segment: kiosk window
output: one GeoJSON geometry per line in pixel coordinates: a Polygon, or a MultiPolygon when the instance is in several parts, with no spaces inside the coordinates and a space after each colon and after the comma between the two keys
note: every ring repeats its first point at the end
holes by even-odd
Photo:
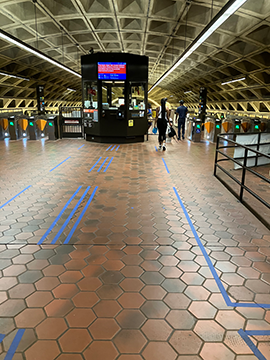
{"type": "Polygon", "coordinates": [[[84,84],[84,108],[89,109],[97,109],[98,107],[98,96],[97,83],[95,82],[85,81],[84,84]]]}
{"type": "Polygon", "coordinates": [[[125,100],[124,95],[125,87],[124,82],[111,82],[107,81],[109,82],[102,82],[102,106],[103,110],[115,110],[119,108],[120,106],[125,104],[125,100]]]}
{"type": "Polygon", "coordinates": [[[130,90],[131,88],[131,91],[129,99],[130,99],[129,104],[129,109],[132,110],[145,110],[145,88],[144,84],[137,84],[131,83],[130,90]]]}

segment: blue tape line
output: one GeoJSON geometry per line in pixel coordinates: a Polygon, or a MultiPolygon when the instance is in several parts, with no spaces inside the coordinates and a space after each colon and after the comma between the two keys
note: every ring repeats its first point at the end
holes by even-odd
{"type": "Polygon", "coordinates": [[[0,344],[2,342],[5,337],[5,335],[4,334],[0,334],[0,344]]]}
{"type": "Polygon", "coordinates": [[[42,244],[42,243],[51,231],[52,229],[60,218],[64,212],[67,208],[68,206],[79,191],[82,187],[83,186],[79,186],[78,188],[68,201],[59,214],[48,229],[42,237],[37,244],[39,245],[42,244]]]}
{"type": "Polygon", "coordinates": [[[231,302],[230,306],[235,307],[240,307],[255,308],[259,308],[257,307],[264,308],[270,308],[270,304],[251,303],[243,303],[231,302]]]}
{"type": "Polygon", "coordinates": [[[199,237],[188,214],[186,209],[175,187],[173,187],[173,189],[184,213],[187,220],[194,236],[200,249],[202,252],[208,265],[213,276],[220,290],[227,305],[230,306],[231,301],[230,300],[225,290],[211,261],[202,243],[201,242],[199,237]]]}
{"type": "Polygon", "coordinates": [[[246,303],[240,303],[232,302],[229,297],[211,261],[194,227],[192,222],[182,201],[175,187],[173,187],[173,189],[185,215],[194,236],[199,247],[202,252],[211,272],[217,284],[227,306],[236,307],[248,307],[255,308],[259,307],[264,308],[270,308],[270,304],[266,304],[246,303]]]}
{"type": "Polygon", "coordinates": [[[168,174],[169,173],[170,173],[166,163],[163,157],[162,159],[164,164],[168,174]]]}
{"type": "Polygon", "coordinates": [[[245,332],[247,335],[254,336],[269,336],[270,334],[270,330],[245,330],[245,332]]]}
{"type": "Polygon", "coordinates": [[[106,162],[108,158],[108,156],[103,162],[100,167],[97,171],[98,172],[100,172],[101,169],[106,162]]]}
{"type": "Polygon", "coordinates": [[[2,208],[13,200],[25,191],[33,185],[30,185],[27,187],[12,198],[2,205],[1,204],[0,209],[2,208]]]}
{"type": "Polygon", "coordinates": [[[90,186],[88,186],[81,198],[80,198],[78,202],[74,208],[71,213],[68,217],[65,222],[62,226],[60,230],[59,230],[57,234],[52,241],[51,244],[55,244],[58,239],[64,230],[70,220],[74,214],[84,198],[88,192],[90,188],[90,186]]]}
{"type": "Polygon", "coordinates": [[[243,329],[240,329],[238,332],[247,345],[252,351],[256,357],[260,360],[267,360],[264,356],[254,344],[243,329]]]}
{"type": "Polygon", "coordinates": [[[116,151],[119,149],[120,145],[116,148],[116,151]]]}
{"type": "Polygon", "coordinates": [[[5,360],[12,360],[13,357],[16,351],[21,340],[23,335],[24,335],[25,329],[19,329],[16,334],[7,353],[4,359],[5,360]]]}
{"type": "Polygon", "coordinates": [[[111,163],[114,158],[113,156],[106,167],[103,172],[106,172],[111,163]]]}
{"type": "Polygon", "coordinates": [[[98,186],[96,186],[94,190],[89,199],[80,215],[70,232],[68,236],[64,242],[64,244],[67,244],[72,236],[77,227],[85,213],[91,202],[98,188],[98,186]]]}
{"type": "Polygon", "coordinates": [[[102,158],[101,156],[96,163],[94,165],[88,172],[91,172],[99,162],[102,158]]]}
{"type": "Polygon", "coordinates": [[[80,150],[83,146],[84,148],[85,144],[81,146],[77,149],[80,150]]]}
{"type": "Polygon", "coordinates": [[[155,145],[155,150],[158,151],[157,147],[155,145]]]}
{"type": "Polygon", "coordinates": [[[115,144],[111,149],[110,151],[113,151],[116,146],[115,144]]]}
{"type": "Polygon", "coordinates": [[[112,145],[111,145],[105,150],[108,151],[111,147],[112,145]]]}
{"type": "Polygon", "coordinates": [[[56,166],[52,169],[51,168],[50,172],[57,168],[58,167],[66,161],[71,158],[70,156],[56,166]]]}

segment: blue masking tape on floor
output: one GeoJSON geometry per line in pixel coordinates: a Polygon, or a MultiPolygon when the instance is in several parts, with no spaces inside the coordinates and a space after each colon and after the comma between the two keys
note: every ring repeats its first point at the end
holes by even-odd
{"type": "Polygon", "coordinates": [[[97,172],[101,172],[99,171],[101,170],[103,166],[106,162],[108,158],[108,156],[103,162],[100,167],[97,171],[97,172]]]}
{"type": "Polygon", "coordinates": [[[82,187],[83,186],[79,186],[78,188],[68,201],[57,217],[53,222],[51,225],[42,237],[37,244],[39,245],[42,244],[42,243],[51,231],[52,229],[60,218],[71,202],[77,194],[82,187]]]}
{"type": "Polygon", "coordinates": [[[238,332],[239,334],[248,346],[253,352],[256,357],[260,360],[267,360],[264,356],[254,344],[250,338],[248,337],[247,332],[246,332],[242,329],[241,328],[238,332]]]}
{"type": "Polygon", "coordinates": [[[85,213],[91,202],[98,188],[98,186],[96,186],[93,192],[84,208],[76,222],[70,232],[64,243],[65,244],[67,244],[72,236],[77,227],[85,213]]]}
{"type": "Polygon", "coordinates": [[[162,159],[164,164],[168,174],[169,173],[170,173],[166,163],[163,157],[162,159]]]}
{"type": "Polygon", "coordinates": [[[91,172],[99,162],[102,158],[101,156],[98,160],[88,172],[91,172]]]}
{"type": "Polygon", "coordinates": [[[25,191],[33,185],[30,185],[27,187],[12,198],[2,205],[1,204],[0,209],[2,208],[13,200],[25,191]]]}
{"type": "Polygon", "coordinates": [[[106,167],[103,172],[106,172],[111,163],[114,158],[112,157],[107,166],[106,167]]]}
{"type": "Polygon", "coordinates": [[[111,145],[105,150],[107,151],[113,146],[111,145]]]}
{"type": "Polygon", "coordinates": [[[70,220],[73,216],[76,211],[84,198],[88,192],[91,187],[89,186],[88,186],[84,193],[72,211],[61,228],[58,232],[54,239],[52,240],[51,244],[55,244],[58,239],[67,225],[70,220]]]}
{"type": "Polygon", "coordinates": [[[173,189],[185,215],[196,241],[202,252],[208,265],[211,272],[223,297],[225,302],[226,302],[227,306],[236,307],[245,307],[258,308],[256,307],[265,308],[270,308],[270,304],[266,304],[246,303],[240,303],[232,302],[229,297],[213,265],[211,260],[208,255],[195,229],[192,222],[182,201],[175,187],[173,187],[173,189]]]}
{"type": "Polygon", "coordinates": [[[72,157],[68,156],[70,157],[67,158],[56,166],[52,169],[49,171],[51,172],[57,168],[58,167],[72,157]]]}
{"type": "Polygon", "coordinates": [[[5,360],[12,360],[13,357],[17,349],[20,342],[25,331],[25,329],[19,329],[16,334],[14,338],[6,355],[4,359],[5,360]]]}

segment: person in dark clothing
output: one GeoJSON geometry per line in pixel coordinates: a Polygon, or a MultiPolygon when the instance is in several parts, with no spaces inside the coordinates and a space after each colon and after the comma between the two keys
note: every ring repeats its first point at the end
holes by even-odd
{"type": "Polygon", "coordinates": [[[178,118],[178,140],[180,140],[181,126],[182,128],[182,138],[184,141],[185,137],[185,121],[188,109],[184,105],[183,106],[184,102],[182,99],[180,102],[180,106],[177,108],[176,113],[176,121],[178,118]]]}
{"type": "Polygon", "coordinates": [[[161,106],[156,109],[156,119],[155,123],[157,126],[159,134],[158,138],[159,146],[159,150],[161,150],[165,151],[166,149],[166,132],[168,124],[169,123],[171,127],[172,125],[169,116],[169,110],[170,109],[166,108],[166,104],[167,98],[163,98],[165,99],[161,99],[161,106]]]}

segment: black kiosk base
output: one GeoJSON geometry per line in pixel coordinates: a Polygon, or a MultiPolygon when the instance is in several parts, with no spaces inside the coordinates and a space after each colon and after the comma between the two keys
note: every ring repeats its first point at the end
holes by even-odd
{"type": "Polygon", "coordinates": [[[143,142],[148,129],[147,112],[148,68],[148,58],[144,56],[135,55],[123,53],[98,53],[81,56],[82,74],[83,98],[83,119],[85,139],[88,141],[104,143],[128,143],[143,142]]]}

